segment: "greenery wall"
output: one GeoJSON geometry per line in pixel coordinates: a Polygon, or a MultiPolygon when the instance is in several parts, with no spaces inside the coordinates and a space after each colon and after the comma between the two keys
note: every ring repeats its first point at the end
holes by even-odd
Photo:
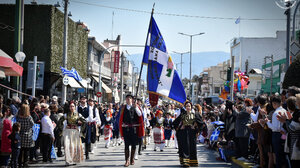
{"type": "MultiPolygon", "coordinates": [[[[24,16],[24,53],[26,54],[26,58],[24,62],[23,81],[23,88],[26,88],[27,69],[28,61],[32,61],[34,56],[38,56],[38,61],[45,61],[45,67],[44,90],[40,94],[49,94],[49,90],[51,83],[45,81],[54,81],[52,78],[56,75],[55,80],[57,79],[57,75],[62,74],[59,67],[62,66],[63,44],[63,39],[64,17],[62,12],[50,5],[25,5],[24,16]]],[[[86,77],[87,73],[88,32],[84,30],[81,26],[79,26],[69,18],[68,45],[68,69],[74,67],[83,78],[86,77]]],[[[9,55],[14,58],[14,32],[6,29],[0,29],[0,48],[9,55]]],[[[15,27],[14,23],[15,17],[15,5],[0,4],[0,23],[2,23],[15,27]]]]}
{"type": "MultiPolygon", "coordinates": [[[[68,61],[67,68],[70,69],[73,67],[77,70],[82,77],[87,77],[87,56],[88,48],[87,50],[88,44],[88,32],[78,25],[70,19],[68,21],[68,54],[67,52],[68,61]]],[[[62,12],[58,10],[53,7],[51,13],[52,17],[51,24],[51,66],[50,68],[51,72],[59,73],[61,72],[60,68],[63,64],[63,43],[64,21],[64,16],[62,12]]]]}

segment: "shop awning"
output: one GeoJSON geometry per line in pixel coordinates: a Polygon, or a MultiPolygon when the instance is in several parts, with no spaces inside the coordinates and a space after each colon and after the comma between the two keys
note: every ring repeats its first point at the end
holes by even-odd
{"type": "Polygon", "coordinates": [[[89,84],[88,83],[86,79],[81,79],[83,80],[79,81],[84,88],[93,89],[93,87],[89,84]]]}
{"type": "Polygon", "coordinates": [[[23,68],[13,61],[13,59],[3,51],[0,48],[0,69],[1,67],[3,72],[4,70],[5,75],[8,76],[22,76],[23,70],[23,68]]]}
{"type": "MultiPolygon", "coordinates": [[[[104,89],[106,93],[112,93],[112,90],[103,82],[102,81],[101,85],[103,89],[104,89]]],[[[92,76],[93,79],[99,83],[99,77],[92,76]]]]}
{"type": "Polygon", "coordinates": [[[73,88],[82,88],[80,84],[72,77],[65,76],[67,77],[69,81],[68,85],[73,88]]]}

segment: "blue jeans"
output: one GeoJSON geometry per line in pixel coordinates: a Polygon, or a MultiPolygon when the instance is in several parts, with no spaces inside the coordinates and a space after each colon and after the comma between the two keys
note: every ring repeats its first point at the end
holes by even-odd
{"type": "Polygon", "coordinates": [[[8,162],[10,158],[10,155],[2,155],[1,157],[1,161],[0,166],[8,166],[8,162]]]}
{"type": "Polygon", "coordinates": [[[12,152],[11,167],[13,168],[17,168],[18,166],[18,160],[20,153],[20,148],[14,148],[13,147],[12,152]]]}

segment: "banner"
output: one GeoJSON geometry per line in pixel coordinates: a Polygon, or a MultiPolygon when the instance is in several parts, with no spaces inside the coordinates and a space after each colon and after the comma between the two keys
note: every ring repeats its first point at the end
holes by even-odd
{"type": "Polygon", "coordinates": [[[119,65],[120,55],[120,51],[116,51],[112,52],[114,53],[114,68],[113,73],[119,73],[119,65]]]}

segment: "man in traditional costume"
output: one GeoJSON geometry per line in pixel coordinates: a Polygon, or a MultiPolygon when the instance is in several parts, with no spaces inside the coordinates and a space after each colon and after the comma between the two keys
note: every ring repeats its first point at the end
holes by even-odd
{"type": "Polygon", "coordinates": [[[89,159],[89,152],[93,153],[93,151],[91,145],[93,143],[95,143],[96,139],[96,127],[101,125],[101,121],[99,115],[98,109],[94,105],[94,101],[91,99],[88,100],[88,105],[87,110],[82,111],[81,114],[86,120],[87,124],[86,123],[86,127],[85,146],[85,151],[86,159],[89,159]]]}
{"type": "Polygon", "coordinates": [[[129,164],[134,165],[134,158],[137,142],[138,144],[138,137],[141,137],[143,134],[143,122],[142,113],[139,109],[136,104],[133,104],[133,96],[131,95],[127,95],[126,98],[126,103],[127,104],[122,107],[120,116],[120,120],[119,124],[121,137],[124,137],[125,147],[125,164],[124,166],[128,168],[129,164]],[[130,163],[129,161],[129,146],[131,146],[131,150],[130,163]]]}
{"type": "Polygon", "coordinates": [[[203,129],[205,125],[199,113],[195,113],[192,109],[192,103],[188,101],[184,104],[185,109],[181,109],[181,111],[180,116],[177,117],[173,123],[173,125],[177,132],[178,143],[179,147],[179,152],[180,164],[183,166],[187,167],[191,166],[194,167],[198,167],[197,155],[196,138],[198,133],[203,129]]]}
{"type": "Polygon", "coordinates": [[[166,143],[166,147],[169,147],[170,145],[170,140],[172,136],[172,129],[173,131],[172,122],[174,120],[172,120],[170,112],[167,112],[166,115],[166,117],[164,121],[164,134],[166,143]]]}

